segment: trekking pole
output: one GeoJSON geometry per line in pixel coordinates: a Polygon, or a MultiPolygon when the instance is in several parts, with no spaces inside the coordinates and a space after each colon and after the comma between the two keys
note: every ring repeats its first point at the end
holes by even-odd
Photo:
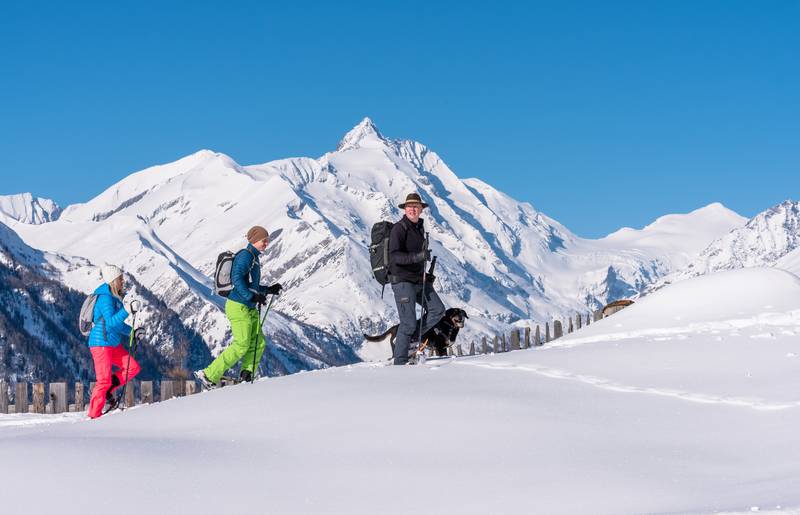
{"type": "Polygon", "coordinates": [[[130,351],[128,355],[125,378],[125,382],[123,383],[122,398],[122,404],[121,411],[125,409],[125,397],[128,381],[131,357],[135,352],[137,346],[138,340],[136,336],[135,321],[139,309],[133,304],[139,302],[135,300],[131,302],[132,319],[131,330],[129,336],[129,347],[130,351]]]}
{"type": "MultiPolygon", "coordinates": [[[[425,314],[425,309],[426,294],[425,290],[426,284],[426,276],[425,263],[427,262],[427,258],[423,261],[422,270],[422,294],[421,305],[418,340],[419,341],[418,350],[422,343],[423,336],[422,331],[423,325],[423,321],[425,314]]],[[[425,241],[423,249],[424,251],[428,251],[429,241],[429,233],[425,232],[425,241]]]]}
{"type": "MultiPolygon", "coordinates": [[[[259,328],[260,333],[263,337],[263,324],[269,312],[275,297],[275,295],[272,295],[268,304],[263,318],[261,318],[261,309],[262,305],[259,303],[259,319],[260,321],[259,328]]],[[[253,371],[251,377],[251,384],[254,383],[256,372],[256,365],[257,343],[258,335],[256,338],[256,345],[254,349],[253,362],[253,371]]],[[[266,348],[266,338],[265,340],[265,350],[266,348]]]]}

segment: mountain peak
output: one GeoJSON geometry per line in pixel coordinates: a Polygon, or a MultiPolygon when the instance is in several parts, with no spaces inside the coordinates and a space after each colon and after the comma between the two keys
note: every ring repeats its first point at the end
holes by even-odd
{"type": "Polygon", "coordinates": [[[369,117],[366,117],[345,135],[339,143],[337,147],[337,151],[342,151],[354,149],[364,146],[371,146],[370,144],[386,142],[384,138],[377,127],[369,117]]]}
{"type": "Polygon", "coordinates": [[[62,210],[54,201],[49,199],[36,197],[27,192],[19,194],[0,196],[0,215],[4,215],[19,222],[29,224],[40,224],[56,220],[60,215],[62,210]]]}

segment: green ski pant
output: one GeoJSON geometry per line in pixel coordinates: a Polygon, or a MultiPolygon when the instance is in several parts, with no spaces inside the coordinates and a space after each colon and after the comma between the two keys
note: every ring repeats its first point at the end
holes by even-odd
{"type": "Polygon", "coordinates": [[[265,339],[259,323],[259,312],[254,308],[250,308],[243,304],[227,299],[225,306],[226,315],[230,322],[234,341],[204,370],[205,375],[211,382],[218,384],[220,380],[228,369],[232,368],[238,361],[242,360],[241,370],[247,370],[254,373],[253,366],[255,352],[255,364],[259,363],[265,348],[265,339]]]}

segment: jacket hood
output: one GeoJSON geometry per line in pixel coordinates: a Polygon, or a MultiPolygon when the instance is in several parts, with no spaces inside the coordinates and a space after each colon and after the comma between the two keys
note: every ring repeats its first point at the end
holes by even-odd
{"type": "Polygon", "coordinates": [[[110,287],[107,283],[104,283],[100,285],[95,289],[94,294],[104,294],[111,295],[113,296],[111,292],[110,287]]]}

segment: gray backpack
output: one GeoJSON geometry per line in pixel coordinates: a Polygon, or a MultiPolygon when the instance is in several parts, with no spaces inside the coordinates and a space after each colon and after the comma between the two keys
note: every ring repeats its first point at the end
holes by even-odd
{"type": "Polygon", "coordinates": [[[92,329],[94,324],[93,317],[94,319],[94,310],[98,296],[97,294],[89,294],[83,302],[80,312],[78,324],[80,333],[84,336],[88,336],[92,329]]]}

